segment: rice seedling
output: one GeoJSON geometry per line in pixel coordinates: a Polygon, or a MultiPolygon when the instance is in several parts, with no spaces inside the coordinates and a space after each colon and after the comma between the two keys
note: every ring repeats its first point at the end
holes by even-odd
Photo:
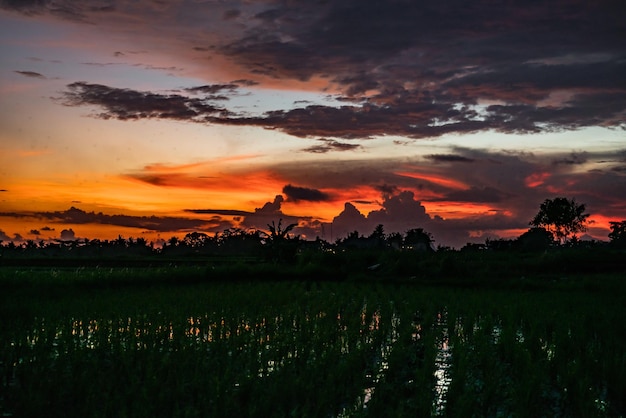
{"type": "MultiPolygon", "coordinates": [[[[246,281],[174,284],[166,279],[144,286],[71,286],[15,287],[1,297],[0,318],[0,412],[5,416],[181,417],[204,416],[289,416],[312,417],[443,416],[623,416],[626,370],[623,294],[603,291],[502,291],[354,282],[246,281]]],[[[71,282],[141,274],[167,277],[167,271],[128,272],[60,271],[71,282]]],[[[39,270],[31,280],[40,283],[50,279],[39,270]]]]}

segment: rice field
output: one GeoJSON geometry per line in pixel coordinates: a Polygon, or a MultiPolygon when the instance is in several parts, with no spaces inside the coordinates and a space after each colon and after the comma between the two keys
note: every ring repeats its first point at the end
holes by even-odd
{"type": "Polygon", "coordinates": [[[0,312],[0,414],[5,417],[197,417],[402,417],[406,416],[549,417],[621,417],[626,413],[626,328],[623,293],[608,290],[558,289],[538,291],[440,288],[388,283],[264,281],[248,282],[96,288],[65,286],[38,291],[31,288],[3,289],[0,312]]]}

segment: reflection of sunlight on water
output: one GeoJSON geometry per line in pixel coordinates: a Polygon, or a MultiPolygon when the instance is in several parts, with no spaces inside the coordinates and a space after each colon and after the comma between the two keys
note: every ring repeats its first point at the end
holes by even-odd
{"type": "Polygon", "coordinates": [[[432,412],[433,416],[439,416],[444,415],[447,401],[447,392],[452,380],[450,373],[452,358],[451,348],[449,344],[449,337],[447,323],[447,309],[445,309],[437,315],[437,320],[435,326],[437,331],[441,333],[441,338],[438,344],[438,351],[435,360],[435,370],[434,375],[436,380],[435,385],[435,397],[432,406],[432,412]]]}
{"type": "MultiPolygon", "coordinates": [[[[228,317],[215,312],[184,318],[175,323],[159,314],[149,319],[147,315],[114,319],[80,319],[72,318],[55,322],[40,317],[34,319],[33,325],[19,340],[11,341],[10,346],[15,347],[17,342],[38,350],[53,358],[79,350],[107,349],[138,350],[157,349],[161,351],[178,350],[177,341],[186,340],[193,346],[212,350],[212,343],[231,339],[234,354],[238,350],[252,350],[254,359],[245,378],[266,377],[295,359],[303,357],[307,364],[314,364],[326,349],[336,350],[341,355],[350,355],[358,350],[369,353],[367,371],[353,370],[361,376],[365,375],[366,383],[360,395],[347,401],[340,417],[348,417],[367,409],[389,369],[389,357],[400,336],[400,316],[393,308],[385,318],[380,309],[368,310],[365,303],[360,312],[347,319],[340,311],[335,315],[321,311],[295,315],[272,315],[261,317],[228,317]],[[333,338],[323,339],[319,350],[312,350],[300,343],[328,330],[324,318],[335,324],[333,338]]],[[[438,313],[433,326],[423,330],[422,317],[405,328],[413,342],[423,341],[423,332],[432,332],[436,339],[437,350],[434,362],[434,383],[431,416],[445,416],[448,392],[452,379],[453,350],[450,341],[450,333],[455,347],[455,356],[463,357],[466,350],[475,347],[472,335],[487,335],[492,346],[512,343],[522,350],[529,350],[531,346],[539,347],[540,358],[552,364],[564,355],[553,334],[537,336],[524,332],[525,327],[505,328],[499,319],[487,323],[479,316],[466,322],[460,317],[448,319],[448,312],[445,307],[438,313]],[[448,323],[453,324],[453,329],[449,329],[448,323]]],[[[542,399],[551,405],[555,414],[563,414],[562,403],[567,400],[567,388],[555,382],[545,388],[542,399]]],[[[607,416],[611,410],[606,380],[602,385],[587,388],[595,396],[594,405],[600,416],[607,416]]],[[[15,372],[16,362],[7,373],[9,385],[15,372]]],[[[570,328],[564,338],[575,338],[570,328]]],[[[481,376],[471,376],[480,383],[481,376]]]]}
{"type": "MultiPolygon", "coordinates": [[[[385,336],[381,344],[371,357],[371,366],[365,376],[370,386],[363,389],[363,394],[349,407],[345,407],[342,412],[337,415],[337,418],[343,418],[350,417],[353,412],[362,409],[366,409],[374,394],[376,386],[389,368],[389,363],[388,359],[394,343],[399,339],[399,331],[400,319],[394,310],[390,323],[391,327],[389,334],[385,336]]],[[[361,326],[360,333],[363,337],[364,343],[371,346],[376,343],[374,335],[372,333],[381,329],[381,322],[382,316],[379,309],[373,312],[368,321],[367,310],[367,306],[365,303],[361,312],[361,326]]],[[[347,329],[344,325],[343,330],[347,332],[347,329]]]]}
{"type": "MultiPolygon", "coordinates": [[[[370,382],[372,386],[365,388],[364,391],[362,404],[363,408],[366,408],[374,393],[375,387],[388,369],[389,365],[388,358],[391,352],[392,348],[398,337],[397,327],[399,324],[399,319],[394,311],[391,321],[391,333],[385,339],[373,359],[372,371],[366,374],[366,379],[370,382]]],[[[368,331],[366,341],[369,345],[374,342],[374,338],[370,332],[380,330],[381,315],[380,310],[376,310],[373,314],[370,322],[368,326],[368,331]]],[[[362,313],[362,326],[366,326],[365,306],[362,313]]]]}

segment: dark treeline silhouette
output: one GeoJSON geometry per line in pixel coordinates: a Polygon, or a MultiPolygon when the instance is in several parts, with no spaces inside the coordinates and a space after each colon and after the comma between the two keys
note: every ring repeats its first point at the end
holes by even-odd
{"type": "Polygon", "coordinates": [[[0,265],[41,266],[74,266],[78,265],[111,266],[177,265],[190,264],[231,266],[244,264],[251,267],[250,272],[262,265],[277,266],[296,266],[310,276],[329,274],[344,277],[362,273],[378,275],[418,277],[437,276],[454,276],[548,274],[565,274],[591,272],[626,272],[626,220],[611,222],[607,241],[581,241],[575,234],[586,230],[585,206],[563,197],[544,201],[536,217],[529,222],[530,228],[518,237],[507,239],[488,239],[483,243],[468,243],[458,250],[439,245],[435,247],[435,238],[421,227],[410,229],[402,233],[386,233],[382,224],[375,227],[369,235],[362,235],[356,230],[332,243],[322,239],[306,240],[292,233],[297,224],[283,225],[282,219],[267,225],[267,230],[230,228],[218,233],[190,232],[182,238],[172,237],[158,245],[141,238],[125,238],[121,236],[114,240],[87,239],[14,242],[0,243],[0,265]]]}

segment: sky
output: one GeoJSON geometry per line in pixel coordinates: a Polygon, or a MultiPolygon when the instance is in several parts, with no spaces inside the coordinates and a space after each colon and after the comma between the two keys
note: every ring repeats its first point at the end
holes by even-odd
{"type": "Polygon", "coordinates": [[[626,220],[626,10],[622,0],[475,0],[373,1],[253,0],[0,0],[0,241],[133,237],[156,241],[197,231],[212,234],[230,228],[266,230],[270,222],[297,223],[294,232],[306,239],[336,240],[355,230],[366,236],[380,223],[388,234],[421,227],[432,234],[436,245],[459,247],[466,243],[520,236],[545,200],[563,196],[585,204],[591,220],[585,238],[607,240],[610,221],[626,220]]]}

